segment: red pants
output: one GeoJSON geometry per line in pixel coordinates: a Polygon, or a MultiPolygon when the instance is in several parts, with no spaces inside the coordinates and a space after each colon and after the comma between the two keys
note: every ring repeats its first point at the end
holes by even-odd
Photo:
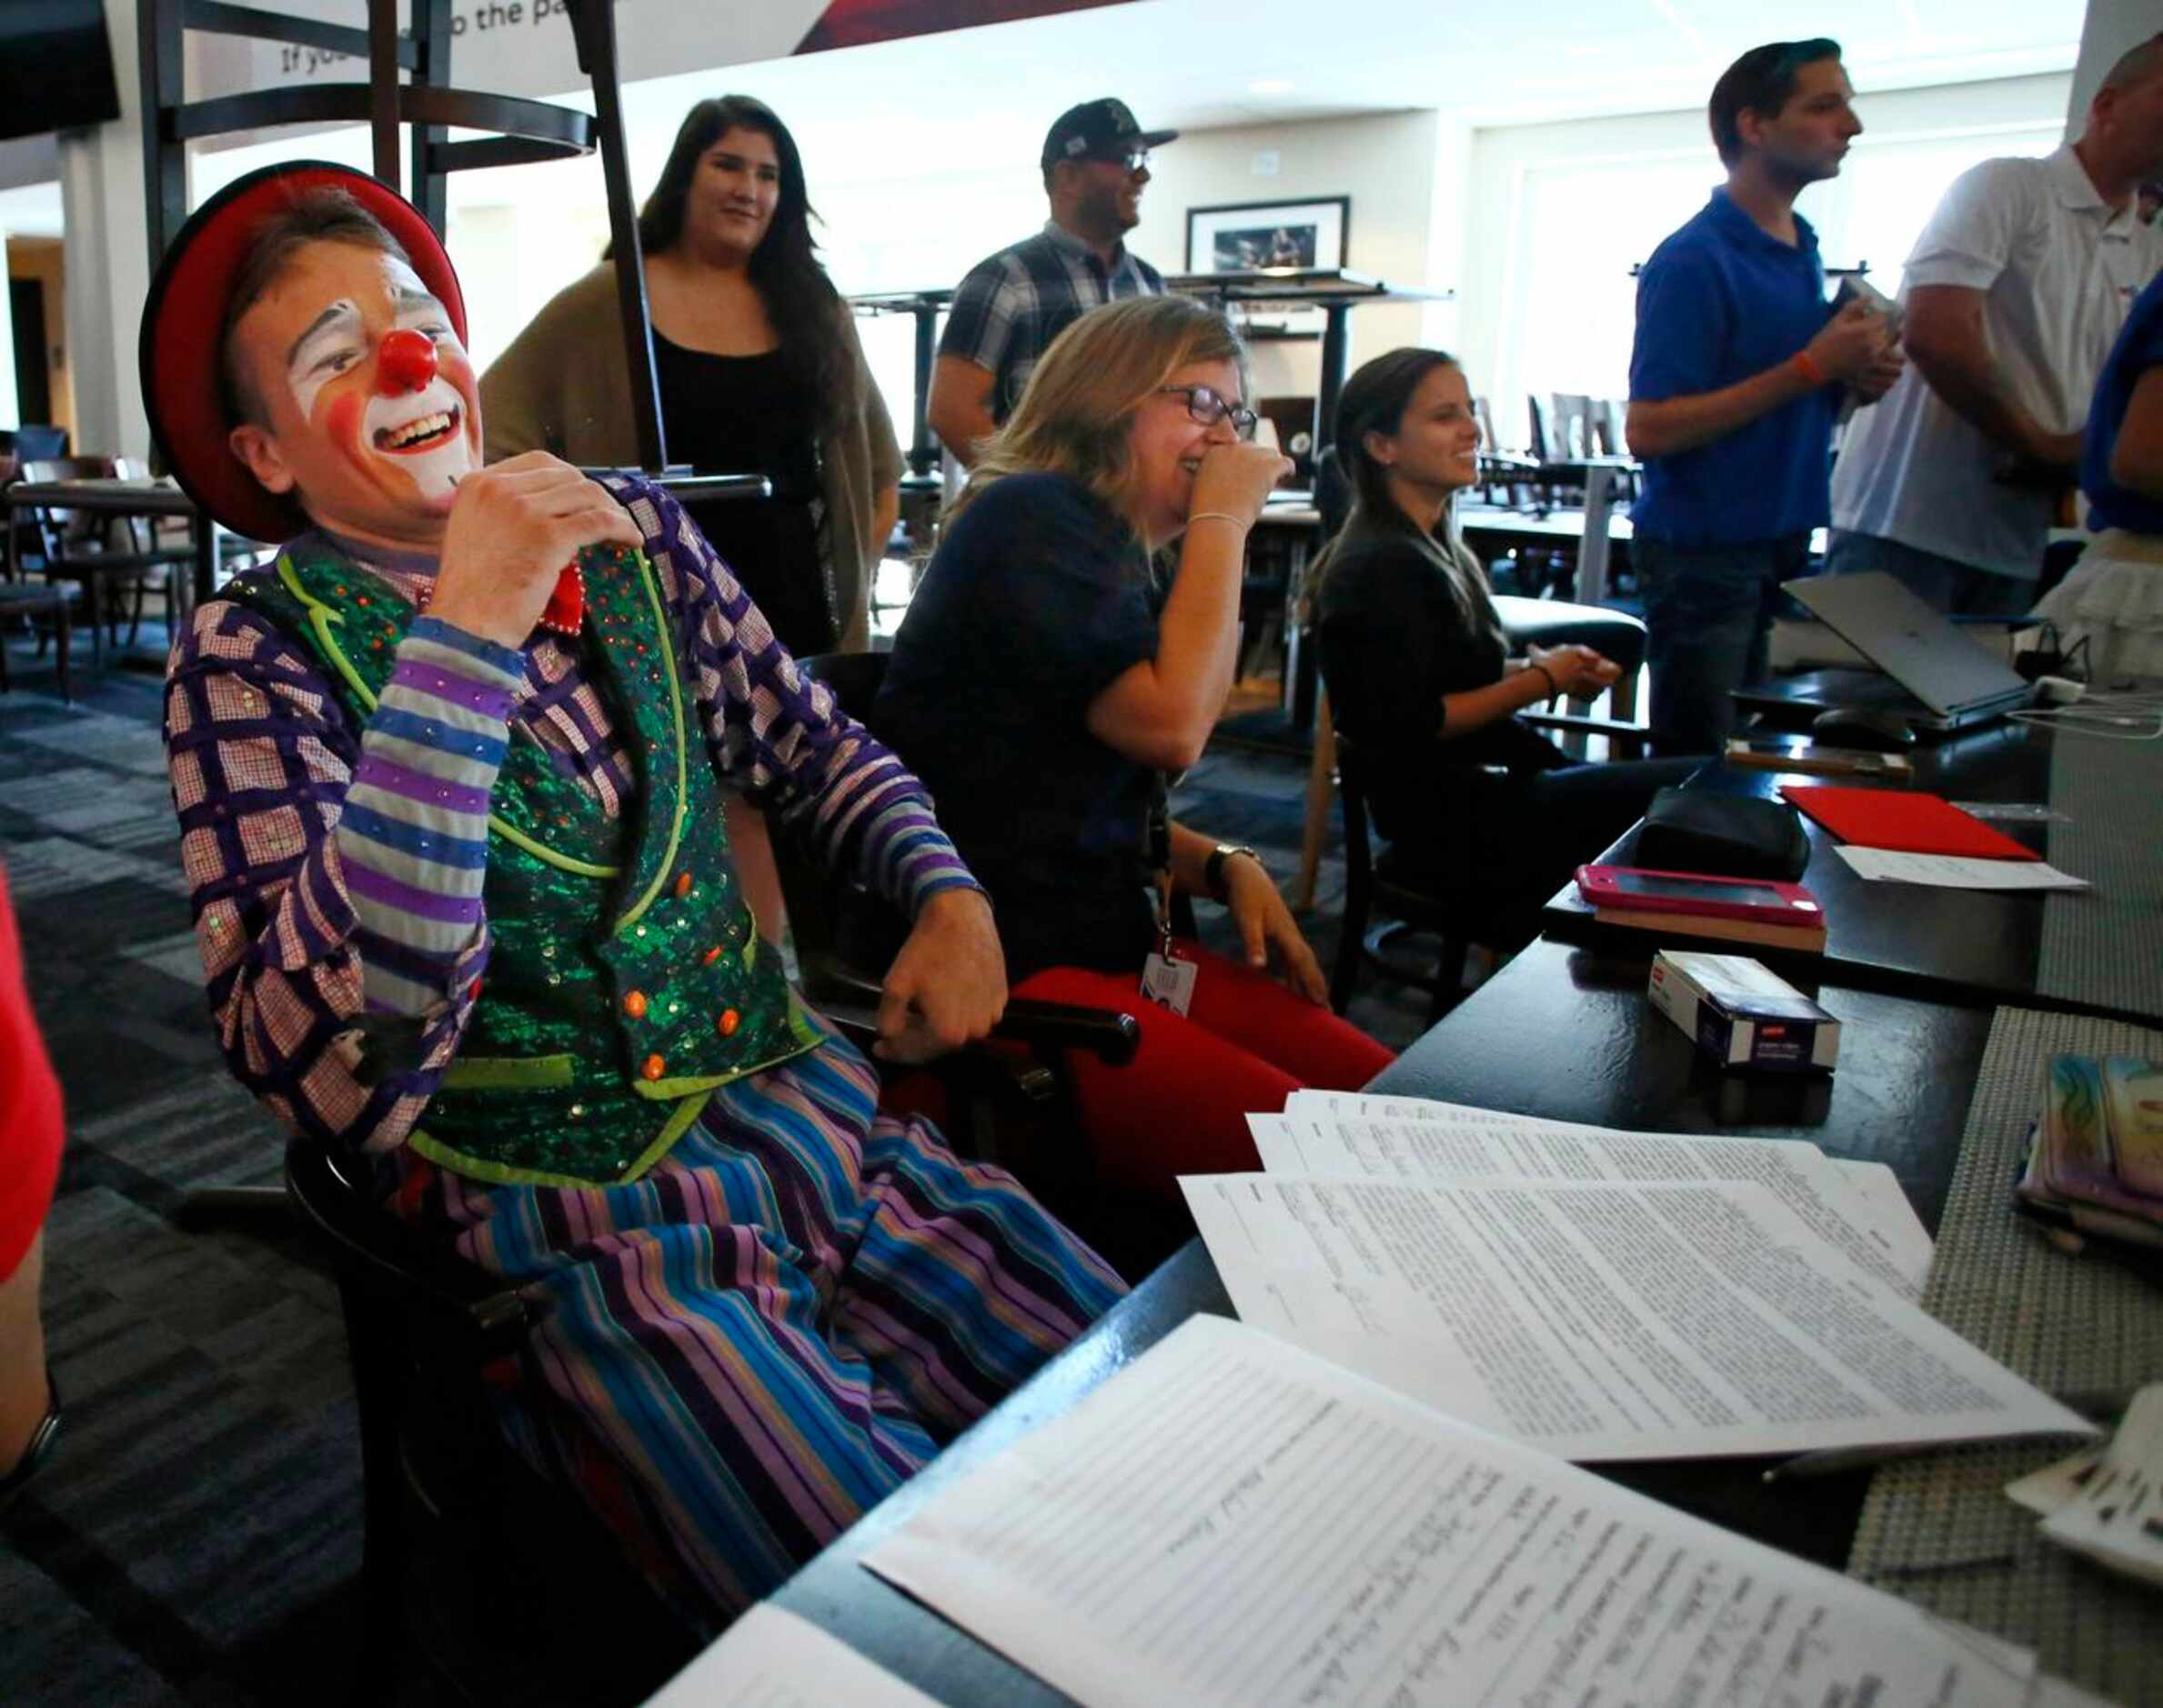
{"type": "Polygon", "coordinates": [[[43,1223],[52,1199],[59,1169],[63,1135],[61,1092],[35,1023],[24,981],[19,940],[4,874],[0,871],[0,1281],[5,1281],[22,1261],[43,1223]]]}
{"type": "Polygon", "coordinates": [[[1084,1054],[1070,1058],[1082,1121],[1103,1178],[1176,1202],[1178,1174],[1254,1170],[1261,1164],[1243,1117],[1250,1112],[1280,1113],[1290,1092],[1303,1087],[1356,1090],[1394,1060],[1392,1052],[1324,1008],[1308,1002],[1269,976],[1184,940],[1177,953],[1201,969],[1187,1017],[1178,1016],[1140,996],[1140,972],[1112,974],[1063,967],[1042,970],[1014,986],[1013,996],[1122,1010],[1139,1020],[1142,1040],[1133,1060],[1115,1069],[1084,1054]]]}

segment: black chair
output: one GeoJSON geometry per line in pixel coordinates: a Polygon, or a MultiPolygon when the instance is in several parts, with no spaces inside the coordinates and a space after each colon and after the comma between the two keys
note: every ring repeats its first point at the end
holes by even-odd
{"type": "MultiPolygon", "coordinates": [[[[1644,620],[1622,611],[1559,600],[1496,594],[1494,601],[1514,655],[1528,646],[1587,645],[1622,667],[1622,674],[1609,692],[1612,712],[1621,723],[1616,728],[1592,731],[1610,734],[1618,743],[1617,751],[1641,752],[1645,731],[1635,726],[1637,675],[1646,654],[1647,636],[1644,620]]],[[[1534,714],[1534,721],[1584,733],[1583,719],[1551,719],[1534,714]]]]}
{"type": "MultiPolygon", "coordinates": [[[[1083,1051],[1115,1068],[1132,1060],[1140,1040],[1139,1023],[1128,1011],[1011,998],[989,1043],[928,1064],[945,1104],[947,1136],[960,1154],[1000,1163],[1022,1179],[1034,1194],[1130,1279],[1144,1274],[1192,1232],[1182,1210],[1168,1218],[1112,1194],[1095,1179],[1071,1085],[1069,1061],[1083,1051]]],[[[866,1048],[874,1035],[880,980],[906,931],[891,905],[854,880],[832,877],[786,827],[772,839],[804,993],[821,1013],[866,1048]]],[[[864,722],[884,675],[888,654],[826,654],[797,661],[807,675],[830,688],[843,711],[864,722]]],[[[1174,928],[1192,934],[1191,907],[1182,924],[1175,897],[1174,928]]]]}
{"type": "Polygon", "coordinates": [[[363,1612],[354,1697],[382,1701],[407,1659],[418,1660],[460,1700],[477,1703],[633,1703],[644,1701],[697,1653],[700,1643],[625,1561],[618,1543],[570,1488],[540,1478],[508,1442],[498,1420],[491,1371],[518,1356],[539,1311],[535,1302],[378,1207],[357,1170],[309,1138],[294,1138],[287,1147],[285,1196],[333,1271],[339,1289],[357,1396],[363,1473],[363,1612]]]}
{"type": "MultiPolygon", "coordinates": [[[[1466,955],[1475,944],[1511,949],[1518,947],[1487,897],[1468,885],[1446,889],[1430,872],[1413,873],[1396,848],[1375,854],[1369,818],[1370,782],[1359,745],[1339,732],[1335,738],[1336,777],[1343,804],[1346,886],[1340,939],[1331,980],[1331,1005],[1341,1015],[1348,1008],[1362,965],[1371,960],[1399,980],[1430,991],[1429,1024],[1440,1020],[1461,999],[1466,955]],[[1388,941],[1406,929],[1440,936],[1441,952],[1432,973],[1412,966],[1388,941]],[[1369,924],[1377,910],[1388,917],[1381,926],[1369,924]]],[[[1470,861],[1444,862],[1444,869],[1464,870],[1470,861]]]]}
{"type": "MultiPolygon", "coordinates": [[[[91,634],[94,668],[102,666],[106,627],[111,622],[115,645],[118,645],[116,588],[126,585],[135,596],[127,641],[132,647],[138,632],[145,588],[153,581],[164,584],[169,610],[178,609],[177,578],[192,561],[192,550],[181,546],[158,547],[147,518],[40,506],[29,511],[46,581],[81,582],[91,634]]],[[[29,460],[20,465],[23,482],[38,484],[76,479],[120,477],[129,470],[119,459],[95,457],[29,460]]]]}

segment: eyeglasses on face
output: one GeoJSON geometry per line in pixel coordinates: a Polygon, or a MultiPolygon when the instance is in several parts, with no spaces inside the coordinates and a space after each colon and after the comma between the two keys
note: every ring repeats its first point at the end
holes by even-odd
{"type": "Polygon", "coordinates": [[[1149,166],[1151,156],[1149,150],[1138,148],[1096,155],[1092,157],[1102,163],[1115,165],[1130,174],[1144,171],[1149,166]]]}
{"type": "Polygon", "coordinates": [[[1188,411],[1192,421],[1204,426],[1214,426],[1220,421],[1229,418],[1238,437],[1242,440],[1253,439],[1259,417],[1256,411],[1228,401],[1207,385],[1163,386],[1158,388],[1161,393],[1184,395],[1188,411]]]}

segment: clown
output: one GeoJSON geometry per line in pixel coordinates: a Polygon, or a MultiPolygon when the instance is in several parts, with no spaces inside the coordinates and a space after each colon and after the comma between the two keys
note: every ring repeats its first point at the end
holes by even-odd
{"type": "Polygon", "coordinates": [[[959,1162],[929,1127],[878,1115],[871,1068],[797,999],[743,906],[722,833],[722,780],[792,816],[820,849],[914,917],[881,1003],[880,1052],[907,1060],[985,1034],[1005,1000],[990,910],[907,771],[804,678],[673,500],[636,476],[597,482],[542,452],[482,468],[480,413],[456,275],[426,222],[373,178],[312,163],[246,177],[197,212],[167,254],[145,313],[141,364],[151,421],[175,474],[209,514],[251,538],[285,542],[273,567],[238,576],[176,642],[167,681],[166,745],[211,1010],[233,1073],[298,1131],[370,1160],[396,1212],[550,1303],[531,1337],[520,1398],[541,1466],[577,1479],[676,1605],[706,1628],[763,1594],[1099,1314],[1119,1293],[1117,1279],[1003,1173],[959,1162]]]}

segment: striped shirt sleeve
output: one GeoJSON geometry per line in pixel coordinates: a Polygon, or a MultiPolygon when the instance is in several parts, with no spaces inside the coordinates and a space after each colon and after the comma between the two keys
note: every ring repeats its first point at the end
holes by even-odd
{"type": "Polygon", "coordinates": [[[833,869],[852,871],[912,917],[931,896],[949,888],[981,888],[936,820],[922,783],[862,727],[840,710],[828,688],[802,674],[741,586],[671,497],[643,481],[614,476],[607,480],[647,537],[647,549],[688,647],[712,758],[723,779],[807,829],[824,859],[833,869]]]}
{"type": "Polygon", "coordinates": [[[365,1006],[371,1013],[421,1018],[448,1003],[461,963],[481,935],[489,798],[506,749],[512,698],[522,674],[521,655],[427,616],[418,618],[399,645],[394,672],[362,736],[360,756],[335,834],[357,926],[365,1006]]]}
{"type": "Polygon", "coordinates": [[[489,949],[485,922],[446,974],[430,970],[451,994],[423,1018],[371,1020],[365,1011],[361,929],[337,833],[364,737],[305,650],[253,611],[226,600],[203,604],[175,646],[166,678],[166,729],[168,766],[208,1005],[223,1053],[235,1077],[288,1126],[339,1146],[381,1156],[402,1145],[463,1040],[489,949]]]}

